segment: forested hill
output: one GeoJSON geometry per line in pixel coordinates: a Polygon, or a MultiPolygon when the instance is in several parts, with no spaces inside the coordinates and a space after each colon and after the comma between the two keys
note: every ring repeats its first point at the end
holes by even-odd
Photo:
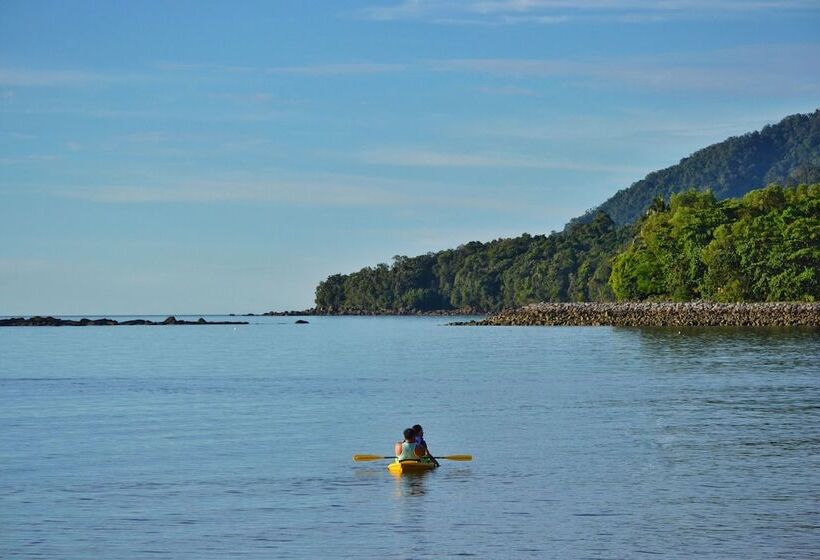
{"type": "Polygon", "coordinates": [[[633,229],[628,227],[617,230],[609,217],[600,212],[590,223],[578,224],[550,236],[524,234],[516,238],[495,240],[487,243],[471,242],[454,249],[414,257],[396,256],[392,265],[381,264],[346,275],[336,274],[321,282],[316,290],[316,305],[320,310],[341,312],[356,311],[377,312],[410,310],[421,311],[463,309],[478,311],[494,311],[540,301],[604,301],[614,299],[609,283],[611,257],[632,238],[633,229]]]}
{"type": "MultiPolygon", "coordinates": [[[[646,224],[658,220],[672,200],[690,213],[686,200],[700,201],[695,213],[733,217],[733,206],[714,206],[723,199],[736,198],[774,182],[786,186],[820,183],[820,110],[808,115],[794,115],[760,131],[733,138],[699,151],[675,166],[651,174],[602,204],[599,209],[570,222],[563,232],[496,240],[486,243],[474,241],[456,248],[414,257],[396,256],[392,265],[382,264],[355,272],[330,276],[316,287],[316,307],[327,312],[388,312],[469,309],[488,312],[535,302],[600,301],[623,299],[707,297],[752,300],[786,296],[813,301],[820,297],[812,270],[820,267],[818,251],[808,251],[820,238],[818,185],[798,195],[771,195],[781,191],[767,190],[775,218],[781,229],[760,230],[758,221],[736,227],[751,227],[749,234],[738,232],[732,238],[783,258],[767,268],[743,273],[740,279],[732,277],[709,259],[717,254],[684,240],[667,252],[637,251],[636,232],[650,239],[674,239],[672,234],[647,235],[646,224]],[[681,284],[676,265],[687,261],[693,276],[681,284]],[[799,230],[786,225],[797,215],[807,218],[799,230]],[[788,259],[802,264],[807,257],[811,263],[798,271],[788,259]],[[774,249],[779,235],[788,241],[787,246],[774,249]],[[703,190],[711,190],[703,200],[693,195],[703,190]],[[801,237],[812,241],[808,249],[800,244],[801,237]],[[778,286],[768,286],[770,277],[777,277],[778,286]],[[632,260],[615,259],[626,251],[632,260]],[[712,269],[707,279],[699,277],[712,269]],[[758,277],[749,287],[744,283],[758,277]],[[613,261],[619,268],[613,272],[613,261]]],[[[736,249],[738,263],[752,253],[744,246],[736,249]]],[[[715,235],[725,236],[730,226],[728,221],[715,235]]],[[[679,225],[690,223],[679,216],[671,220],[679,225]]],[[[713,233],[697,231],[704,241],[713,233]]],[[[758,198],[747,199],[757,205],[758,198]]]]}
{"type": "Polygon", "coordinates": [[[396,257],[392,266],[382,264],[347,275],[333,275],[319,285],[316,291],[316,307],[327,312],[387,312],[465,309],[490,312],[536,302],[635,300],[680,301],[700,299],[724,302],[751,301],[820,301],[820,183],[786,188],[775,185],[749,192],[742,197],[718,201],[711,191],[700,192],[695,189],[671,195],[669,203],[658,197],[638,223],[618,229],[607,215],[599,212],[590,223],[578,223],[550,236],[523,236],[486,243],[472,242],[458,248],[415,257],[396,257]]]}
{"type": "Polygon", "coordinates": [[[820,182],[820,109],[810,114],[798,114],[787,117],[777,124],[766,126],[761,130],[734,137],[700,150],[671,167],[650,173],[643,179],[620,191],[587,214],[575,219],[571,223],[591,221],[597,211],[604,211],[619,226],[633,223],[645,212],[656,197],[661,196],[668,200],[670,195],[693,188],[700,190],[711,189],[718,200],[737,197],[772,183],[788,186],[820,182]]]}

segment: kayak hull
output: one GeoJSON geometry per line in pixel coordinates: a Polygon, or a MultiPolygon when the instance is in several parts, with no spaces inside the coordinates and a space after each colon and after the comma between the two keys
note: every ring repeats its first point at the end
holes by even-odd
{"type": "Polygon", "coordinates": [[[412,461],[404,461],[402,462],[392,462],[387,467],[390,472],[394,474],[401,474],[420,473],[429,471],[435,469],[436,467],[435,463],[430,462],[412,461]]]}

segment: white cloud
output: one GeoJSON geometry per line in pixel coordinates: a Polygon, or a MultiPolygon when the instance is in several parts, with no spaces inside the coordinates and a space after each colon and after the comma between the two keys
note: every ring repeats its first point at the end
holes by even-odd
{"type": "Polygon", "coordinates": [[[786,44],[782,45],[756,45],[694,53],[668,53],[653,56],[577,59],[510,59],[500,58],[433,60],[426,63],[431,70],[442,72],[462,72],[518,79],[553,79],[574,82],[579,85],[609,87],[613,84],[633,88],[659,90],[695,90],[719,92],[742,92],[748,94],[784,94],[784,84],[788,84],[787,92],[800,94],[820,92],[820,44],[786,44]]]}
{"type": "Polygon", "coordinates": [[[337,76],[379,74],[397,72],[407,69],[405,65],[393,63],[357,62],[310,64],[287,66],[247,66],[225,65],[188,64],[182,63],[164,62],[157,65],[157,69],[173,72],[186,72],[228,74],[288,75],[305,76],[337,76]]]}
{"type": "MultiPolygon", "coordinates": [[[[378,62],[353,62],[264,67],[195,65],[164,63],[157,67],[163,71],[144,76],[90,73],[72,70],[38,71],[0,69],[0,85],[66,87],[96,83],[127,85],[131,79],[176,80],[205,79],[224,80],[227,74],[253,74],[259,76],[322,78],[393,74],[402,72],[427,73],[431,72],[464,73],[506,78],[508,82],[502,86],[484,86],[480,92],[507,95],[529,95],[534,89],[532,83],[515,83],[514,80],[559,80],[566,84],[588,87],[610,88],[613,84],[623,87],[664,91],[691,90],[769,95],[786,93],[801,95],[820,92],[820,43],[801,44],[763,44],[696,52],[669,52],[640,56],[609,56],[542,59],[500,58],[435,59],[408,63],[378,62]]],[[[249,121],[274,120],[291,115],[304,100],[280,100],[263,90],[251,93],[216,93],[209,96],[237,102],[248,109],[244,115],[229,110],[225,115],[197,116],[194,120],[221,121],[249,121]],[[270,106],[280,110],[262,109],[270,106]]],[[[188,118],[185,112],[161,114],[157,110],[54,107],[14,107],[7,103],[0,111],[25,114],[61,113],[76,114],[97,118],[188,118]]]]}
{"type": "Polygon", "coordinates": [[[104,84],[131,83],[138,81],[155,80],[156,76],[132,73],[103,73],[72,69],[50,69],[46,70],[8,67],[0,67],[0,86],[19,87],[77,87],[104,84]]]}
{"type": "Polygon", "coordinates": [[[49,268],[50,262],[42,259],[24,258],[0,258],[0,276],[9,276],[15,274],[37,272],[41,272],[49,268]]]}
{"type": "Polygon", "coordinates": [[[510,196],[510,192],[519,190],[515,185],[506,185],[489,193],[479,193],[472,186],[450,183],[444,184],[421,181],[409,181],[327,174],[298,179],[291,177],[280,181],[245,178],[230,180],[204,180],[165,184],[58,188],[50,191],[53,196],[78,199],[103,204],[153,204],[160,203],[193,204],[229,203],[248,204],[270,204],[315,207],[358,208],[447,208],[485,210],[496,212],[522,213],[543,212],[543,208],[522,196],[510,196]]]}
{"type": "Polygon", "coordinates": [[[342,63],[338,64],[329,64],[307,65],[283,67],[274,67],[266,68],[264,72],[270,74],[284,74],[310,76],[333,76],[346,75],[377,74],[397,72],[407,69],[405,65],[399,64],[369,63],[342,63]]]}
{"type": "Polygon", "coordinates": [[[0,157],[0,165],[6,166],[7,165],[34,164],[41,164],[45,162],[52,162],[61,159],[62,156],[54,154],[27,154],[23,155],[0,157]]]}
{"type": "Polygon", "coordinates": [[[103,81],[107,79],[104,75],[96,73],[84,72],[68,70],[56,70],[44,71],[8,68],[0,68],[0,85],[7,86],[65,86],[82,85],[92,82],[103,81]]]}
{"type": "Polygon", "coordinates": [[[370,6],[361,11],[361,16],[367,19],[379,21],[413,20],[436,24],[493,24],[497,25],[518,24],[557,24],[579,20],[613,21],[623,23],[650,23],[674,18],[687,19],[721,16],[736,17],[744,14],[767,12],[775,15],[790,11],[817,11],[820,7],[815,0],[660,0],[656,1],[636,0],[405,0],[398,2],[370,6]]]}
{"type": "Polygon", "coordinates": [[[491,95],[514,96],[534,96],[535,94],[533,89],[515,86],[483,86],[478,88],[479,92],[491,95]]]}
{"type": "Polygon", "coordinates": [[[640,172],[634,167],[586,162],[554,160],[516,155],[489,153],[457,153],[421,148],[387,149],[382,148],[363,152],[359,158],[365,164],[414,167],[494,168],[520,168],[588,172],[640,172]]]}
{"type": "Polygon", "coordinates": [[[120,186],[74,189],[64,192],[56,191],[55,194],[102,203],[131,204],[148,203],[200,203],[233,202],[284,203],[326,206],[388,206],[408,204],[413,201],[410,196],[386,190],[343,184],[300,182],[220,182],[195,181],[179,184],[155,186],[120,186]]]}
{"type": "MultiPolygon", "coordinates": [[[[691,138],[704,139],[704,142],[721,140],[729,136],[760,128],[766,124],[772,124],[763,116],[743,116],[723,115],[706,120],[702,117],[688,119],[680,115],[673,116],[652,111],[638,110],[620,114],[577,116],[534,116],[528,120],[512,119],[481,120],[458,126],[453,132],[462,136],[490,138],[515,138],[528,141],[560,143],[594,139],[612,145],[628,138],[691,138]]],[[[806,111],[800,108],[792,107],[770,113],[778,116],[806,111]]]]}

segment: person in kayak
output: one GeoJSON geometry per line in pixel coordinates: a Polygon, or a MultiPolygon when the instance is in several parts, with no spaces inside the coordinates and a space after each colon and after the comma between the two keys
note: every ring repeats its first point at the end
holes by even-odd
{"type": "Polygon", "coordinates": [[[425,451],[426,455],[429,459],[431,461],[437,465],[435,466],[439,466],[438,462],[430,453],[425,440],[423,436],[424,434],[422,426],[416,423],[412,428],[415,433],[416,437],[415,441],[417,445],[421,446],[425,451]]]}
{"type": "Polygon", "coordinates": [[[426,449],[418,444],[416,441],[416,433],[411,427],[403,431],[404,441],[396,443],[395,448],[396,457],[398,462],[412,460],[418,461],[427,455],[426,449]]]}

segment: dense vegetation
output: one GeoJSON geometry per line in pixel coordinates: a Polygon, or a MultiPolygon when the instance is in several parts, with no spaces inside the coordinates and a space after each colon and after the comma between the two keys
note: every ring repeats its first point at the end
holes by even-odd
{"type": "Polygon", "coordinates": [[[660,197],[639,224],[637,235],[628,248],[614,259],[610,285],[618,300],[677,300],[705,299],[723,302],[746,301],[820,301],[820,184],[784,189],[775,185],[748,193],[741,198],[718,202],[712,191],[700,192],[693,190],[672,196],[667,206],[660,197]]]}
{"type": "Polygon", "coordinates": [[[336,311],[378,311],[471,309],[478,311],[494,311],[534,302],[609,301],[616,299],[711,299],[719,301],[820,299],[818,292],[818,186],[785,189],[772,186],[737,200],[718,201],[740,196],[774,181],[787,186],[820,182],[820,109],[809,115],[792,115],[777,124],[700,150],[675,166],[651,174],[617,194],[595,210],[569,223],[563,232],[465,244],[455,249],[413,257],[395,256],[392,265],[381,264],[347,275],[335,274],[319,284],[316,290],[316,307],[336,311]]]}
{"type": "Polygon", "coordinates": [[[608,285],[611,257],[633,237],[631,228],[616,229],[610,218],[601,212],[589,223],[577,224],[560,233],[535,236],[525,234],[516,238],[496,240],[488,243],[472,242],[454,249],[414,257],[396,256],[392,265],[382,264],[348,275],[335,275],[320,283],[316,291],[316,306],[323,309],[380,311],[389,310],[405,310],[470,309],[484,311],[493,311],[539,301],[566,301],[613,300],[613,295],[608,285]]]}
{"type": "Polygon", "coordinates": [[[649,208],[653,200],[660,196],[668,200],[672,194],[692,188],[700,190],[711,189],[718,200],[741,196],[747,192],[774,183],[790,186],[820,182],[820,109],[811,114],[800,114],[787,117],[777,124],[740,136],[731,138],[698,151],[671,167],[651,173],[643,179],[620,191],[597,208],[573,221],[590,221],[599,210],[607,213],[618,226],[633,223],[649,208]]]}

